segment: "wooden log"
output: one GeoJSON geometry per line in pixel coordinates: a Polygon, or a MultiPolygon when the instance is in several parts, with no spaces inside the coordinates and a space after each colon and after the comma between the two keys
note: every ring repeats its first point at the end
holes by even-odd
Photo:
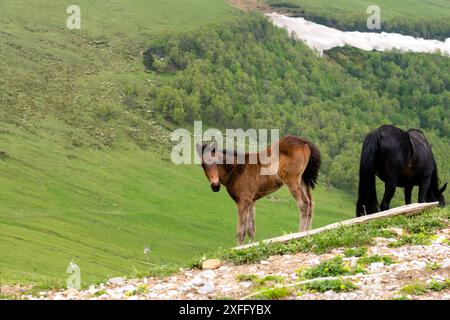
{"type": "MultiPolygon", "coordinates": [[[[439,204],[439,202],[433,202],[431,203],[416,203],[398,207],[388,210],[343,221],[327,225],[323,227],[303,232],[289,234],[270,239],[264,240],[263,243],[286,242],[297,239],[316,234],[341,227],[366,223],[373,220],[376,220],[399,215],[405,215],[409,216],[417,214],[427,209],[436,208],[439,204]]],[[[233,248],[239,250],[251,247],[258,246],[260,242],[257,242],[233,248]]]]}

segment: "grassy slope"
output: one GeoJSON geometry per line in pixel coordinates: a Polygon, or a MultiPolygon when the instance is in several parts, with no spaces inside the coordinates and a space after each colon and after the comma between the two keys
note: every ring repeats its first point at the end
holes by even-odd
{"type": "MultiPolygon", "coordinates": [[[[228,247],[235,244],[234,233],[236,215],[234,205],[224,191],[218,194],[212,193],[199,167],[175,166],[166,160],[167,153],[146,152],[130,146],[129,150],[115,151],[71,150],[61,147],[60,141],[49,136],[36,137],[12,128],[14,135],[2,139],[2,146],[12,154],[11,158],[0,163],[0,182],[2,189],[0,196],[0,275],[3,281],[26,280],[41,280],[46,277],[63,279],[66,266],[72,258],[81,266],[84,281],[100,280],[107,276],[132,274],[134,265],[139,271],[145,270],[146,263],[183,262],[202,252],[215,249],[220,246],[228,247]],[[143,254],[144,246],[150,246],[152,250],[149,260],[143,254]]],[[[295,231],[298,225],[298,212],[295,204],[286,190],[281,190],[276,196],[276,200],[263,199],[257,206],[258,239],[295,231]]],[[[350,198],[339,191],[331,193],[320,187],[314,194],[318,202],[314,224],[318,226],[350,217],[352,211],[350,198]]]]}
{"type": "Polygon", "coordinates": [[[371,0],[337,0],[333,1],[323,0],[266,0],[268,4],[286,3],[290,3],[298,5],[308,12],[334,14],[338,15],[341,14],[349,15],[353,14],[360,15],[366,15],[367,8],[371,5],[378,5],[381,9],[381,18],[389,20],[398,17],[404,17],[410,19],[415,19],[442,18],[450,16],[450,1],[446,0],[432,0],[428,1],[416,0],[401,1],[385,0],[369,1],[371,0]]]}
{"type": "MultiPolygon", "coordinates": [[[[157,146],[165,138],[159,137],[161,128],[155,125],[148,125],[148,151],[143,151],[130,142],[133,121],[144,121],[124,107],[122,91],[139,95],[138,103],[145,104],[146,87],[153,74],[144,72],[139,52],[150,38],[165,32],[175,32],[230,18],[238,13],[220,1],[203,0],[187,1],[153,1],[135,0],[131,3],[111,0],[99,3],[85,0],[78,1],[82,11],[82,31],[69,32],[65,28],[65,9],[71,2],[64,3],[54,0],[39,2],[5,0],[1,2],[0,35],[0,72],[3,76],[0,80],[0,149],[8,152],[9,158],[0,162],[0,282],[62,280],[66,278],[65,270],[72,258],[80,265],[84,283],[100,280],[113,275],[130,275],[136,269],[142,272],[152,263],[183,262],[199,253],[235,244],[234,233],[236,215],[233,203],[225,193],[212,194],[199,167],[175,167],[167,161],[168,153],[157,146]],[[151,257],[144,257],[143,250],[146,245],[152,248],[151,257]],[[112,148],[101,147],[111,141],[112,148]]],[[[298,210],[285,189],[279,193],[280,201],[262,200],[258,207],[258,239],[297,230],[298,210]]],[[[317,204],[316,226],[347,218],[351,215],[353,199],[340,192],[331,193],[319,188],[315,193],[317,204]]]]}

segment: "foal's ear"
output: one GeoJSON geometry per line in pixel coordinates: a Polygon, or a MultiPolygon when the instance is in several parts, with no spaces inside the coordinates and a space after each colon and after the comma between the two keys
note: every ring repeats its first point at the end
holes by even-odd
{"type": "Polygon", "coordinates": [[[443,187],[439,190],[441,195],[442,194],[444,194],[442,193],[446,190],[447,186],[448,183],[445,183],[443,187]]]}

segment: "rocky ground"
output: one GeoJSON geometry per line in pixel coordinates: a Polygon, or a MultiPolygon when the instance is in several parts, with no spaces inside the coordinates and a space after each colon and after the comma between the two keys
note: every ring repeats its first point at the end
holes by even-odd
{"type": "MultiPolygon", "coordinates": [[[[201,299],[241,299],[255,292],[263,290],[260,283],[255,283],[254,279],[262,279],[268,276],[278,279],[271,287],[291,286],[300,281],[298,270],[310,268],[339,255],[343,257],[344,263],[349,266],[356,265],[358,257],[345,257],[343,249],[337,249],[329,253],[321,255],[310,253],[302,253],[291,255],[273,256],[266,260],[253,264],[237,266],[231,264],[212,261],[209,270],[191,269],[180,270],[176,275],[162,279],[151,278],[135,279],[114,278],[105,283],[82,291],[70,290],[55,292],[39,292],[38,296],[22,295],[23,299],[201,299]],[[252,282],[246,278],[253,278],[252,282]]],[[[442,290],[427,290],[418,294],[401,289],[413,284],[443,283],[450,278],[450,226],[436,234],[430,245],[403,246],[394,248],[387,245],[396,239],[376,238],[375,244],[367,248],[367,256],[378,255],[391,257],[392,264],[387,265],[382,262],[375,262],[367,265],[364,273],[348,276],[357,288],[348,292],[337,292],[330,290],[323,292],[315,292],[294,289],[280,299],[302,299],[306,300],[327,299],[450,299],[450,291],[448,287],[442,290]]],[[[250,300],[257,297],[251,295],[250,300]]],[[[402,229],[395,231],[402,233],[402,229]]]]}

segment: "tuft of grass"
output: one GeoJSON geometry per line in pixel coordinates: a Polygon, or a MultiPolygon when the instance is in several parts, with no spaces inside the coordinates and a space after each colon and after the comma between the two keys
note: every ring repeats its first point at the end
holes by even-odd
{"type": "Polygon", "coordinates": [[[148,287],[144,284],[142,284],[138,286],[137,287],[135,290],[131,291],[125,293],[125,295],[129,297],[131,296],[147,294],[149,290],[148,291],[148,287]]]}
{"type": "Polygon", "coordinates": [[[400,291],[405,294],[412,295],[419,295],[423,294],[427,292],[427,288],[426,284],[418,282],[415,282],[402,287],[400,291]]]}
{"type": "Polygon", "coordinates": [[[372,263],[381,262],[385,265],[390,265],[394,263],[393,259],[389,256],[385,255],[374,255],[370,256],[364,256],[359,258],[357,262],[357,264],[363,265],[366,266],[372,264],[372,263]]]}
{"type": "Polygon", "coordinates": [[[105,294],[107,294],[106,290],[102,289],[103,290],[100,290],[94,293],[93,296],[95,297],[99,297],[105,294]]]}
{"type": "Polygon", "coordinates": [[[268,284],[282,283],[284,282],[284,278],[282,276],[270,275],[264,277],[260,277],[252,274],[248,275],[242,274],[240,274],[236,276],[237,281],[241,282],[244,281],[249,281],[253,282],[254,285],[258,287],[261,286],[265,286],[268,284]]]}
{"type": "Polygon", "coordinates": [[[450,289],[450,279],[446,279],[445,281],[439,282],[435,280],[433,280],[429,283],[427,285],[427,289],[431,291],[437,292],[445,290],[450,289]]]}
{"type": "Polygon", "coordinates": [[[358,266],[354,267],[350,267],[350,266],[344,263],[342,256],[337,256],[329,260],[325,261],[314,267],[304,270],[299,273],[299,277],[300,276],[307,279],[311,279],[325,277],[345,275],[352,275],[360,273],[364,273],[365,271],[364,269],[358,266]]]}
{"type": "Polygon", "coordinates": [[[309,283],[305,284],[301,286],[301,290],[306,291],[320,292],[322,293],[331,290],[335,292],[347,292],[352,291],[358,289],[358,288],[352,281],[348,280],[338,279],[332,280],[319,280],[309,283]]]}
{"type": "Polygon", "coordinates": [[[344,251],[344,255],[347,257],[360,257],[366,255],[367,251],[367,248],[365,247],[358,247],[354,248],[348,248],[344,251]]]}
{"type": "Polygon", "coordinates": [[[427,245],[431,244],[432,237],[431,235],[426,233],[420,232],[421,233],[413,234],[408,234],[403,236],[398,240],[394,242],[388,244],[389,247],[399,247],[405,245],[427,245]]]}
{"type": "Polygon", "coordinates": [[[146,271],[139,274],[138,275],[139,278],[147,277],[162,278],[169,276],[175,273],[180,269],[180,265],[176,264],[169,264],[165,265],[155,266],[146,271]]]}
{"type": "Polygon", "coordinates": [[[269,288],[258,295],[254,297],[256,298],[254,299],[271,300],[279,300],[288,296],[292,294],[292,289],[283,287],[278,287],[274,288],[269,288]]]}
{"type": "Polygon", "coordinates": [[[427,263],[426,268],[428,270],[437,270],[442,267],[441,266],[440,264],[436,262],[431,262],[433,263],[427,263]]]}
{"type": "Polygon", "coordinates": [[[254,281],[258,279],[258,277],[257,275],[249,274],[239,274],[236,276],[236,280],[239,282],[250,281],[254,281]]]}
{"type": "Polygon", "coordinates": [[[422,295],[426,293],[431,291],[438,292],[449,289],[450,287],[450,279],[447,279],[441,282],[437,281],[433,279],[433,280],[428,283],[428,284],[421,282],[415,282],[407,285],[400,289],[401,293],[412,295],[422,295]]]}

